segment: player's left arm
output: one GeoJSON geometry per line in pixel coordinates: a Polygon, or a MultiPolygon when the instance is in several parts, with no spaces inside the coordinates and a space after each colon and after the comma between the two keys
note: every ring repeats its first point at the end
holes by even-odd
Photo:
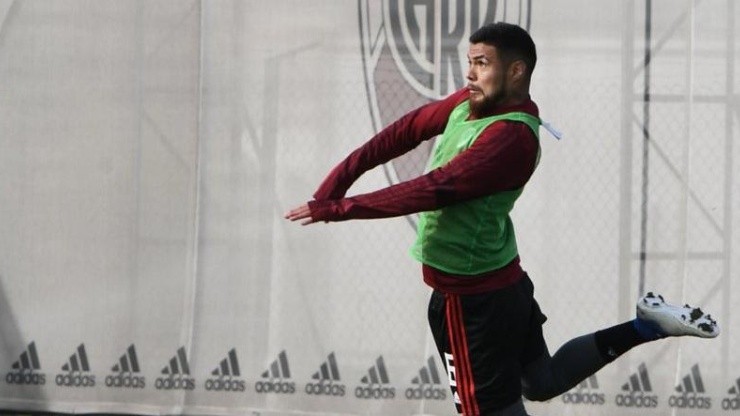
{"type": "Polygon", "coordinates": [[[338,199],[344,197],[346,192],[357,179],[367,171],[387,162],[412,150],[424,141],[428,140],[443,132],[448,118],[454,107],[467,97],[468,93],[467,89],[462,89],[445,98],[426,104],[408,113],[384,129],[350,154],[330,171],[313,195],[316,200],[338,199]]]}
{"type": "Polygon", "coordinates": [[[429,211],[498,192],[520,188],[526,183],[534,170],[538,149],[538,141],[526,124],[508,121],[493,124],[486,129],[470,148],[462,152],[445,165],[417,178],[373,192],[352,197],[321,201],[312,201],[299,208],[293,213],[285,216],[290,220],[309,219],[307,223],[319,221],[340,221],[352,219],[365,219],[395,217],[417,212],[429,211]]]}

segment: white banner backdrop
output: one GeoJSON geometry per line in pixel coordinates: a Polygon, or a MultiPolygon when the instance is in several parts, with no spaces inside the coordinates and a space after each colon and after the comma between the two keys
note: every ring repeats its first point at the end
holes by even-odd
{"type": "MultiPolygon", "coordinates": [[[[526,403],[537,415],[740,414],[740,320],[733,306],[740,301],[737,219],[740,211],[738,125],[740,117],[737,29],[738,8],[732,0],[595,2],[586,0],[530,1],[230,1],[0,0],[0,375],[0,409],[31,411],[183,414],[453,415],[447,379],[425,324],[428,289],[406,251],[413,238],[414,217],[301,226],[282,220],[284,211],[307,200],[330,168],[384,125],[422,103],[462,86],[469,30],[484,21],[505,20],[530,28],[540,53],[532,93],[544,117],[566,133],[561,143],[542,133],[543,159],[514,213],[522,258],[548,320],[545,329],[551,351],[569,339],[632,318],[638,294],[654,289],[673,299],[701,305],[718,319],[724,332],[717,340],[671,339],[639,347],[569,392],[546,403],[526,403]]],[[[366,192],[421,173],[428,148],[365,175],[349,193],[366,192]]]]}

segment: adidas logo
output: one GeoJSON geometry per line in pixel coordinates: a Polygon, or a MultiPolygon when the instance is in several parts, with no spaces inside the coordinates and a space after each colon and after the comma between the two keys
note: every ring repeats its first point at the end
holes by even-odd
{"type": "Polygon", "coordinates": [[[410,400],[419,400],[423,399],[432,400],[446,400],[446,389],[437,386],[441,386],[441,378],[434,357],[430,356],[427,361],[426,365],[419,370],[418,376],[414,377],[411,382],[415,387],[406,388],[405,397],[410,400]]]}
{"type": "Polygon", "coordinates": [[[669,397],[669,406],[679,408],[704,409],[711,409],[711,398],[706,396],[701,396],[706,392],[699,368],[698,363],[691,367],[691,373],[685,376],[682,381],[675,389],[681,395],[673,395],[669,397]]]}
{"type": "Polygon", "coordinates": [[[704,385],[699,369],[698,364],[695,364],[691,369],[691,374],[685,376],[682,384],[678,385],[675,390],[680,393],[688,394],[691,393],[705,393],[704,385]]]}
{"type": "Polygon", "coordinates": [[[603,405],[606,403],[605,394],[597,392],[599,385],[595,374],[584,380],[577,386],[576,390],[565,393],[561,396],[564,403],[576,404],[599,405],[603,405]]]}
{"type": "Polygon", "coordinates": [[[645,393],[652,393],[652,388],[651,384],[645,363],[641,363],[636,374],[631,375],[629,381],[622,386],[624,393],[616,395],[616,405],[619,407],[636,407],[641,408],[645,407],[650,408],[657,407],[658,403],[658,396],[645,393]]]}
{"type": "Polygon", "coordinates": [[[76,350],[69,358],[68,362],[63,365],[62,369],[65,373],[56,374],[55,382],[58,386],[73,387],[91,387],[95,386],[95,375],[83,374],[90,372],[90,367],[84,344],[78,346],[76,350]]]}
{"type": "Polygon", "coordinates": [[[622,391],[639,392],[652,392],[651,384],[645,363],[642,363],[638,368],[638,373],[631,375],[628,383],[625,383],[622,387],[622,391]]]}
{"type": "Polygon", "coordinates": [[[599,387],[597,379],[595,374],[584,380],[580,383],[579,384],[578,389],[598,389],[599,387]]]}
{"type": "Polygon", "coordinates": [[[733,386],[728,389],[728,395],[733,397],[725,397],[722,401],[722,406],[723,410],[736,410],[740,409],[740,378],[738,378],[733,386]]]}
{"type": "Polygon", "coordinates": [[[740,378],[738,378],[733,386],[728,390],[728,394],[733,395],[740,395],[740,378]]]}
{"type": "Polygon", "coordinates": [[[186,354],[184,347],[180,347],[177,351],[176,355],[170,359],[169,364],[160,371],[163,376],[159,377],[155,380],[155,388],[159,390],[195,390],[195,380],[190,375],[190,370],[186,354]]]}
{"type": "Polygon", "coordinates": [[[322,395],[343,397],[346,392],[346,386],[339,383],[340,377],[334,351],[328,355],[326,362],[322,363],[318,371],[313,374],[312,378],[315,382],[307,383],[304,390],[308,395],[322,395]]]}
{"type": "Polygon", "coordinates": [[[257,393],[269,393],[294,394],[296,390],[294,382],[284,380],[291,378],[287,355],[285,349],[279,353],[277,360],[273,361],[268,369],[262,373],[261,377],[267,380],[259,381],[255,384],[255,389],[257,393]]]}
{"type": "Polygon", "coordinates": [[[12,370],[7,373],[5,379],[7,384],[28,385],[45,385],[45,374],[38,372],[40,369],[40,364],[38,354],[35,346],[35,342],[32,341],[27,347],[25,351],[21,353],[19,359],[12,364],[12,370]]]}
{"type": "Polygon", "coordinates": [[[162,374],[167,374],[176,375],[181,374],[186,375],[190,375],[189,365],[187,360],[186,353],[184,347],[180,347],[178,350],[176,355],[170,359],[169,366],[165,366],[161,371],[162,374]]]}
{"type": "Polygon", "coordinates": [[[237,378],[241,376],[240,370],[235,348],[232,348],[227,355],[211,373],[212,377],[205,380],[205,390],[210,391],[243,392],[247,389],[245,381],[237,378]]]}
{"type": "Polygon", "coordinates": [[[386,385],[390,383],[388,374],[382,355],[376,361],[375,365],[368,369],[368,374],[362,377],[361,382],[366,385],[365,387],[361,386],[356,387],[355,391],[355,395],[357,398],[368,399],[394,399],[396,393],[394,387],[386,387],[386,385]]]}
{"type": "Polygon", "coordinates": [[[129,388],[140,389],[145,387],[145,377],[140,374],[139,362],[134,344],[130,344],[125,353],[120,357],[118,362],[111,367],[111,372],[116,373],[106,376],[105,383],[106,387],[119,388],[129,388]]]}

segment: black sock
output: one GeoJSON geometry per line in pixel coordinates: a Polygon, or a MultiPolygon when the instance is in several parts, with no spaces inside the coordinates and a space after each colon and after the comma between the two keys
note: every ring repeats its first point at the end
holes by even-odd
{"type": "Polygon", "coordinates": [[[611,362],[632,348],[651,340],[642,337],[635,327],[633,321],[629,321],[606,329],[598,331],[594,334],[596,346],[602,356],[606,361],[611,362]]]}

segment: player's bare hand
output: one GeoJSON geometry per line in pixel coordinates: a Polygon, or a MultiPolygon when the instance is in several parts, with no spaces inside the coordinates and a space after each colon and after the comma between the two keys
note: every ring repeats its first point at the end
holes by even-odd
{"type": "Polygon", "coordinates": [[[285,214],[285,218],[291,221],[296,221],[303,220],[300,225],[306,225],[311,224],[315,222],[312,218],[310,209],[307,203],[300,206],[289,211],[285,214]]]}

